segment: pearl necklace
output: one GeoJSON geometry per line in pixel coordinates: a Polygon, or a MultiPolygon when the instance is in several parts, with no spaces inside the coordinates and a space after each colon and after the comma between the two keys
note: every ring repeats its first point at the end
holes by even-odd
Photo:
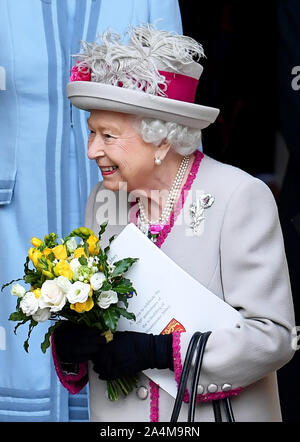
{"type": "Polygon", "coordinates": [[[167,200],[166,204],[161,215],[158,219],[154,221],[150,221],[146,215],[144,204],[143,204],[139,198],[138,202],[138,206],[140,211],[138,219],[139,223],[139,227],[142,227],[141,230],[145,230],[146,226],[149,232],[149,226],[151,225],[166,224],[169,220],[172,211],[175,203],[179,195],[181,188],[182,181],[186,172],[190,157],[191,156],[184,156],[183,160],[182,160],[176,176],[170,189],[167,200]]]}

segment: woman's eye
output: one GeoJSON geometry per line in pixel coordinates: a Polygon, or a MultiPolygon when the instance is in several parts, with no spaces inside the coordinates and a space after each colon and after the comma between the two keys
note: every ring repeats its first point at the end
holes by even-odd
{"type": "Polygon", "coordinates": [[[109,134],[103,134],[103,137],[106,139],[112,139],[115,137],[113,137],[109,134]]]}
{"type": "Polygon", "coordinates": [[[95,134],[95,132],[91,130],[89,131],[89,135],[91,135],[95,134]]]}

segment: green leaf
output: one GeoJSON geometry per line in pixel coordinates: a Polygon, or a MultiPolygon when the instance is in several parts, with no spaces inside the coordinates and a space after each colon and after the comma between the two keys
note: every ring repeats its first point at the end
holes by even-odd
{"type": "Polygon", "coordinates": [[[14,321],[22,321],[26,319],[31,319],[25,315],[22,311],[18,311],[11,313],[11,315],[9,316],[9,320],[14,321]]]}
{"type": "Polygon", "coordinates": [[[87,257],[91,256],[90,255],[89,249],[89,245],[85,240],[84,245],[84,250],[87,257]]]}
{"type": "Polygon", "coordinates": [[[108,222],[107,220],[106,222],[102,223],[100,227],[100,232],[99,230],[98,237],[100,241],[102,235],[106,229],[108,222]]]}
{"type": "Polygon", "coordinates": [[[104,291],[107,291],[112,289],[112,285],[109,282],[105,280],[102,285],[100,290],[98,292],[100,293],[104,291]]]}
{"type": "Polygon", "coordinates": [[[40,266],[39,267],[44,270],[48,270],[48,263],[46,258],[44,257],[40,258],[38,260],[40,264],[40,266]]]}
{"type": "Polygon", "coordinates": [[[121,281],[116,284],[113,284],[113,290],[119,293],[126,294],[130,292],[130,291],[134,291],[134,289],[130,280],[128,279],[123,278],[121,281]]]}
{"type": "Polygon", "coordinates": [[[123,259],[114,263],[115,267],[111,275],[111,277],[116,277],[121,275],[127,271],[139,258],[127,258],[123,259]]]}
{"type": "Polygon", "coordinates": [[[119,301],[123,302],[126,308],[128,307],[128,303],[127,298],[125,294],[122,294],[118,293],[118,297],[119,301]]]}
{"type": "Polygon", "coordinates": [[[29,340],[33,329],[37,324],[38,326],[38,322],[37,322],[33,320],[31,320],[31,322],[29,326],[28,336],[24,343],[24,345],[23,345],[26,352],[28,353],[29,344],[29,340]]]}
{"type": "Polygon", "coordinates": [[[86,258],[82,255],[78,260],[81,265],[86,266],[87,266],[88,262],[86,258]]]}
{"type": "Polygon", "coordinates": [[[53,252],[52,252],[48,255],[47,259],[48,257],[48,260],[52,261],[51,262],[55,260],[55,256],[53,252]]]}
{"type": "Polygon", "coordinates": [[[109,241],[109,245],[104,249],[104,252],[107,256],[108,251],[109,253],[111,243],[115,238],[117,235],[112,235],[114,236],[110,237],[109,241]]]}
{"type": "Polygon", "coordinates": [[[120,315],[130,320],[136,320],[136,318],[134,314],[130,312],[129,313],[126,309],[119,307],[115,307],[115,310],[118,311],[120,315]]]}
{"type": "Polygon", "coordinates": [[[19,327],[20,326],[24,324],[30,320],[30,317],[26,317],[26,319],[25,319],[17,324],[14,329],[14,334],[16,334],[17,330],[19,327]]]}
{"type": "Polygon", "coordinates": [[[105,324],[112,333],[114,333],[116,330],[118,322],[119,316],[120,318],[120,313],[114,308],[113,307],[109,307],[108,309],[103,312],[103,317],[105,324]]]}
{"type": "Polygon", "coordinates": [[[59,326],[61,322],[60,320],[50,327],[49,328],[47,332],[44,337],[44,341],[41,344],[41,348],[43,353],[45,353],[47,349],[50,345],[50,338],[55,328],[59,326]]]}

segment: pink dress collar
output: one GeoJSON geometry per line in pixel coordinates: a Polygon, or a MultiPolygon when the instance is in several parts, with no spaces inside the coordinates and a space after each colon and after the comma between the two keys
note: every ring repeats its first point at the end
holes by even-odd
{"type": "MultiPolygon", "coordinates": [[[[170,223],[164,226],[157,238],[155,244],[160,248],[164,242],[168,235],[172,229],[184,205],[188,192],[191,188],[193,182],[196,176],[201,162],[204,156],[203,153],[197,150],[195,153],[195,157],[191,169],[184,185],[182,188],[180,196],[177,202],[175,207],[172,212],[170,218],[170,223]]],[[[138,214],[137,205],[135,202],[131,202],[130,209],[130,213],[129,217],[130,221],[137,225],[137,218],[138,214]]]]}

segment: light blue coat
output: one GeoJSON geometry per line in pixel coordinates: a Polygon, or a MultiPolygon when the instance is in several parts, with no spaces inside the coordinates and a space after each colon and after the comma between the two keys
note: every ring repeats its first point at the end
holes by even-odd
{"type": "MultiPolygon", "coordinates": [[[[30,243],[31,236],[43,237],[48,232],[57,232],[60,236],[83,224],[84,207],[91,189],[101,179],[95,164],[87,159],[86,152],[87,136],[86,113],[70,106],[65,94],[65,87],[69,77],[72,61],[70,55],[78,52],[80,40],[94,41],[96,35],[110,26],[115,30],[122,31],[130,24],[152,23],[161,18],[156,24],[158,28],[182,32],[178,0],[60,0],[38,0],[22,1],[0,0],[0,242],[1,246],[0,263],[0,285],[23,274],[23,265],[30,243]]],[[[49,324],[43,324],[33,331],[28,355],[22,347],[27,335],[27,327],[19,328],[17,336],[13,334],[14,323],[10,323],[7,318],[15,308],[16,299],[11,297],[8,288],[0,299],[0,421],[42,421],[81,420],[87,418],[86,392],[76,398],[69,398],[67,393],[60,385],[53,369],[49,351],[44,356],[39,348],[49,324]]]]}

